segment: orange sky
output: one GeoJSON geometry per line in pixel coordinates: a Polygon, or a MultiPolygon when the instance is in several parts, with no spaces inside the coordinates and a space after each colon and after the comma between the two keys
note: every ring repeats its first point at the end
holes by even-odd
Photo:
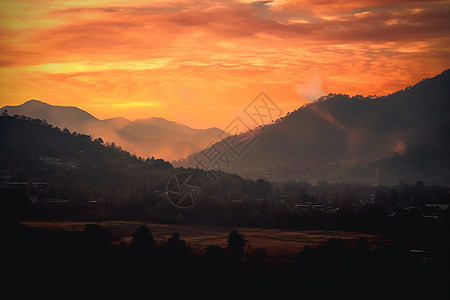
{"type": "Polygon", "coordinates": [[[396,0],[392,1],[376,0],[231,1],[223,0],[199,1],[103,0],[83,1],[21,0],[0,1],[0,106],[20,104],[30,99],[37,99],[55,105],[77,106],[100,118],[123,116],[133,120],[139,118],[162,117],[198,128],[227,126],[262,90],[286,113],[323,94],[334,93],[383,95],[413,84],[423,78],[435,75],[450,67],[450,1],[396,0]]]}

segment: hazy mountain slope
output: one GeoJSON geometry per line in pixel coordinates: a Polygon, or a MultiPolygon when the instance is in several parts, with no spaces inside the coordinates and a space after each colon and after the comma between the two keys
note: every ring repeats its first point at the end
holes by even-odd
{"type": "MultiPolygon", "coordinates": [[[[238,157],[222,142],[213,146],[223,150],[235,163],[230,163],[227,170],[237,172],[242,175],[257,177],[265,175],[274,179],[318,180],[327,178],[331,180],[346,180],[340,177],[347,169],[370,164],[375,161],[406,153],[409,145],[414,145],[424,140],[431,129],[439,130],[439,125],[448,121],[450,116],[450,69],[433,78],[424,80],[413,86],[384,97],[373,98],[353,97],[331,94],[293,112],[271,124],[240,135],[237,139],[252,139],[255,134],[258,138],[238,157]]],[[[193,166],[197,164],[193,157],[202,158],[201,153],[191,155],[189,159],[176,163],[185,166],[193,166]]],[[[235,137],[230,137],[227,141],[230,145],[235,137]]]]}
{"type": "Polygon", "coordinates": [[[149,152],[158,157],[173,158],[187,157],[191,153],[199,151],[213,142],[220,140],[219,135],[221,131],[215,128],[205,129],[194,129],[187,126],[160,118],[152,118],[144,120],[138,120],[129,124],[116,132],[118,139],[128,146],[129,151],[139,153],[149,152]]]}
{"type": "Polygon", "coordinates": [[[215,141],[220,140],[219,136],[223,131],[217,128],[199,129],[194,129],[188,126],[173,121],[169,121],[163,118],[157,118],[152,118],[135,120],[135,123],[146,124],[154,125],[167,130],[169,132],[176,134],[177,139],[180,139],[186,142],[198,141],[194,144],[201,144],[207,145],[215,141]]]}
{"type": "Polygon", "coordinates": [[[194,129],[182,124],[160,118],[141,119],[133,121],[123,118],[114,118],[103,120],[99,120],[88,113],[75,107],[53,106],[37,100],[30,100],[19,106],[6,106],[1,109],[2,111],[6,109],[10,115],[16,114],[29,116],[33,118],[45,119],[48,123],[61,128],[67,128],[72,131],[88,134],[95,138],[100,137],[106,142],[112,142],[139,156],[146,157],[155,156],[170,160],[186,157],[191,153],[198,151],[207,146],[211,143],[220,140],[219,135],[222,131],[216,128],[202,129],[194,129]]]}

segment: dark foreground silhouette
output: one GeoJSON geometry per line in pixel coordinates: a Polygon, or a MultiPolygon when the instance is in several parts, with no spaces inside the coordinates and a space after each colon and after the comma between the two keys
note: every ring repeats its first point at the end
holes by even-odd
{"type": "Polygon", "coordinates": [[[170,297],[206,296],[210,298],[271,296],[276,297],[291,296],[307,299],[418,299],[445,299],[448,295],[449,264],[448,255],[429,255],[424,252],[413,252],[400,242],[391,242],[373,250],[363,237],[350,245],[339,239],[331,239],[325,244],[316,248],[306,247],[296,256],[275,259],[266,255],[264,248],[245,252],[245,235],[235,230],[229,234],[226,249],[216,245],[209,246],[201,253],[194,253],[176,232],[164,243],[156,244],[149,228],[143,226],[137,229],[130,244],[112,245],[108,239],[108,230],[98,225],[86,225],[83,231],[72,231],[46,230],[17,225],[4,235],[3,248],[7,250],[3,257],[5,279],[3,283],[12,290],[15,300],[27,297],[42,299],[47,298],[65,299],[75,297],[86,299],[106,299],[110,298],[143,299],[165,296],[170,297]]]}

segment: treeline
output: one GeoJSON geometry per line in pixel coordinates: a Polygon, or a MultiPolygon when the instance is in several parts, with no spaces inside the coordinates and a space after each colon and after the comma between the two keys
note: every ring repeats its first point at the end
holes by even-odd
{"type": "Polygon", "coordinates": [[[2,220],[11,224],[26,219],[70,219],[91,221],[116,220],[136,220],[150,222],[177,224],[205,224],[213,226],[258,227],[283,228],[302,230],[348,230],[413,238],[420,247],[435,252],[450,251],[450,210],[437,210],[424,204],[431,203],[448,203],[448,189],[436,186],[427,186],[420,182],[413,185],[400,185],[396,187],[368,187],[353,185],[337,185],[322,183],[318,186],[291,184],[289,188],[284,185],[282,197],[276,197],[280,192],[277,185],[272,185],[263,181],[248,183],[250,189],[254,184],[256,193],[267,192],[263,199],[247,196],[235,199],[210,190],[214,188],[226,190],[225,177],[217,176],[216,187],[213,182],[204,185],[205,189],[197,205],[189,209],[179,209],[170,204],[166,196],[146,199],[141,195],[126,201],[103,203],[86,203],[83,207],[70,202],[63,206],[55,206],[44,203],[32,203],[24,191],[2,191],[2,220]]]}
{"type": "Polygon", "coordinates": [[[14,290],[15,298],[34,297],[58,298],[81,297],[87,299],[112,297],[116,298],[185,297],[205,296],[212,297],[246,297],[269,296],[285,297],[294,295],[317,299],[341,298],[352,299],[370,298],[397,299],[421,299],[425,298],[444,299],[448,292],[445,284],[449,274],[448,260],[434,256],[432,260],[426,260],[410,251],[402,243],[390,242],[373,249],[364,238],[349,244],[340,239],[330,239],[327,243],[315,248],[306,247],[293,257],[277,258],[267,256],[265,249],[246,250],[245,232],[233,230],[228,236],[226,247],[211,245],[199,252],[194,252],[184,240],[176,233],[162,243],[156,243],[148,227],[142,226],[137,229],[130,244],[112,244],[108,237],[108,229],[97,225],[88,225],[81,231],[41,230],[20,226],[5,237],[5,253],[12,263],[6,266],[6,287],[19,285],[24,288],[14,290]]]}

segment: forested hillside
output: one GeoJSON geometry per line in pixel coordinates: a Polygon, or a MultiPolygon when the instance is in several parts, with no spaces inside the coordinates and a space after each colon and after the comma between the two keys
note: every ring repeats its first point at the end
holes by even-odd
{"type": "MultiPolygon", "coordinates": [[[[392,94],[380,97],[372,96],[367,97],[330,94],[287,114],[272,124],[259,127],[237,136],[231,136],[198,153],[192,155],[187,159],[174,163],[183,166],[196,166],[205,153],[220,149],[231,163],[221,164],[223,168],[251,178],[265,177],[274,181],[295,180],[314,182],[325,180],[333,182],[351,182],[395,184],[401,180],[410,180],[427,179],[439,184],[449,184],[450,178],[448,171],[450,164],[449,150],[450,98],[450,69],[432,78],[425,79],[418,83],[392,94]],[[233,147],[243,148],[247,140],[252,142],[238,157],[233,151],[233,147]]],[[[217,164],[210,163],[212,169],[217,164]]]]}

